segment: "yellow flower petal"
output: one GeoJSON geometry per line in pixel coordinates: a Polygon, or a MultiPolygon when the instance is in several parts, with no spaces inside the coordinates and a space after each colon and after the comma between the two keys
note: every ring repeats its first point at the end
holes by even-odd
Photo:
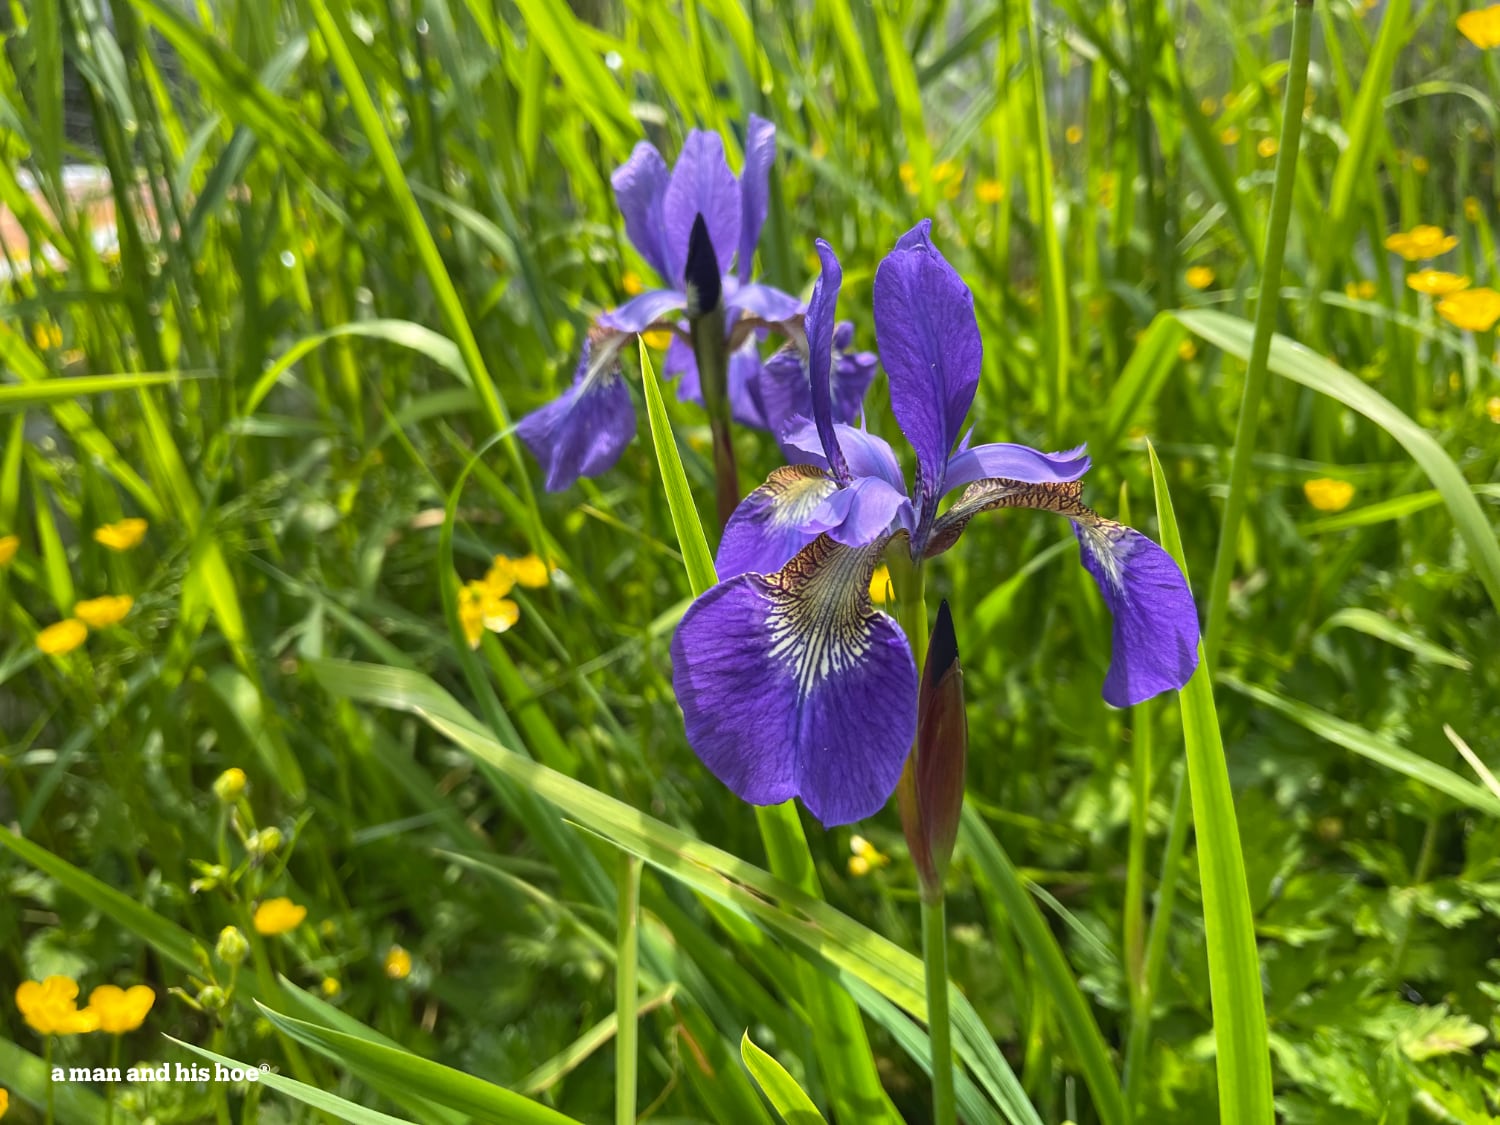
{"type": "Polygon", "coordinates": [[[1489,331],[1500,318],[1500,293],[1489,287],[1478,287],[1457,292],[1447,296],[1437,304],[1436,310],[1445,320],[1464,330],[1479,332],[1489,331]]]}
{"type": "Polygon", "coordinates": [[[893,599],[893,590],[888,567],[884,565],[879,565],[872,574],[869,586],[869,594],[872,602],[879,604],[885,604],[893,599]]]}
{"type": "Polygon", "coordinates": [[[627,270],[622,277],[622,286],[626,293],[631,296],[639,295],[644,289],[643,281],[634,270],[627,270]]]}
{"type": "Polygon", "coordinates": [[[1447,272],[1430,269],[1423,269],[1407,276],[1406,281],[1408,287],[1418,292],[1439,296],[1445,296],[1459,292],[1469,286],[1469,278],[1447,272]]]}
{"type": "Polygon", "coordinates": [[[73,609],[74,615],[91,629],[103,629],[118,623],[129,613],[133,605],[133,597],[129,595],[100,596],[76,603],[73,609]]]}
{"type": "Polygon", "coordinates": [[[87,626],[81,621],[75,618],[68,618],[47,627],[40,631],[36,639],[37,647],[44,653],[50,655],[60,655],[73,651],[85,642],[88,632],[87,626]]]}
{"type": "Polygon", "coordinates": [[[1192,288],[1196,290],[1204,290],[1213,284],[1216,275],[1211,267],[1199,265],[1188,268],[1185,274],[1185,281],[1192,288]]]}
{"type": "Polygon", "coordinates": [[[519,607],[516,602],[506,598],[493,598],[485,602],[482,608],[484,626],[492,632],[503,633],[515,625],[519,618],[519,607]]]}
{"type": "Polygon", "coordinates": [[[1408,232],[1399,232],[1386,237],[1385,247],[1408,261],[1417,261],[1437,257],[1454,248],[1458,242],[1457,236],[1445,235],[1441,228],[1433,225],[1418,225],[1408,232]]]}
{"type": "Polygon", "coordinates": [[[287,897],[278,897],[262,902],[256,909],[253,916],[253,926],[258,933],[267,936],[274,936],[286,933],[298,927],[306,918],[308,908],[294,903],[287,897]]]}
{"type": "Polygon", "coordinates": [[[976,197],[981,203],[990,204],[998,204],[1004,200],[1006,193],[1004,185],[995,179],[988,179],[978,182],[975,191],[976,197]]]}
{"type": "Polygon", "coordinates": [[[412,961],[410,953],[399,945],[392,945],[388,951],[384,960],[384,970],[387,977],[393,980],[400,980],[405,979],[409,976],[412,966],[412,961]]]}
{"type": "Polygon", "coordinates": [[[503,597],[509,593],[516,583],[516,575],[514,561],[503,555],[495,555],[491,567],[484,578],[484,585],[487,591],[497,597],[503,597]]]}
{"type": "Polygon", "coordinates": [[[1065,140],[1070,145],[1077,145],[1083,140],[1083,131],[1081,127],[1075,124],[1067,127],[1065,131],[1065,140]]]}
{"type": "Polygon", "coordinates": [[[1459,31],[1479,48],[1486,49],[1500,46],[1500,4],[1483,9],[1465,12],[1458,17],[1456,24],[1459,31]]]}
{"type": "Polygon", "coordinates": [[[516,583],[527,588],[540,588],[546,586],[550,579],[550,570],[545,561],[535,554],[529,554],[519,559],[510,560],[516,583]]]}
{"type": "Polygon", "coordinates": [[[154,1003],[156,993],[147,985],[137,985],[125,990],[109,983],[95,988],[90,994],[88,1010],[94,1012],[98,1020],[98,1029],[115,1034],[132,1031],[140,1027],[154,1003]]]}
{"type": "Polygon", "coordinates": [[[129,518],[97,528],[92,535],[95,541],[113,551],[127,551],[141,542],[148,528],[147,520],[138,518],[129,518]]]}
{"type": "Polygon", "coordinates": [[[1326,478],[1305,481],[1303,488],[1305,496],[1311,505],[1319,511],[1336,512],[1343,510],[1352,500],[1355,490],[1353,485],[1344,481],[1326,478]]]}
{"type": "Polygon", "coordinates": [[[40,1034],[81,1034],[98,1028],[98,1015],[88,1010],[79,1010],[75,1004],[79,989],[76,982],[66,976],[51,976],[40,982],[28,980],[18,987],[15,994],[16,1005],[26,1023],[40,1034]]]}
{"type": "Polygon", "coordinates": [[[1279,149],[1279,143],[1275,138],[1268,136],[1262,138],[1257,144],[1257,152],[1260,157],[1268,159],[1275,156],[1279,149]]]}
{"type": "Polygon", "coordinates": [[[19,545],[19,538],[15,535],[0,536],[0,566],[8,565],[16,555],[19,545]]]}

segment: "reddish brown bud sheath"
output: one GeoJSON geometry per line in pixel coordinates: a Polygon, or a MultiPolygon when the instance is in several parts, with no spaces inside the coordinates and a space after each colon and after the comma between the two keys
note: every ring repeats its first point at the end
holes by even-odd
{"type": "Polygon", "coordinates": [[[917,734],[913,753],[897,791],[903,826],[925,901],[934,902],[941,898],[943,880],[954,846],[962,808],[967,750],[967,728],[961,668],[950,609],[944,599],[933,628],[919,689],[917,734]]]}

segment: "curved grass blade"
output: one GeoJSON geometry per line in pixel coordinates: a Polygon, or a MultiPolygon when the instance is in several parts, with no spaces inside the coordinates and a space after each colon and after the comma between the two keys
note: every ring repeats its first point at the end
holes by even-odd
{"type": "Polygon", "coordinates": [[[769,1099],[786,1125],[826,1125],[826,1120],[809,1097],[776,1059],[753,1042],[747,1028],[741,1040],[741,1054],[744,1063],[764,1095],[769,1099]]]}
{"type": "MultiPolygon", "coordinates": [[[[1229,1125],[1270,1125],[1275,1119],[1271,1065],[1255,930],[1234,803],[1207,663],[1200,643],[1198,668],[1179,696],[1197,845],[1215,1035],[1221,1121],[1229,1125]]],[[[1162,544],[1187,576],[1188,570],[1166,480],[1154,450],[1148,445],[1162,544]]]]}

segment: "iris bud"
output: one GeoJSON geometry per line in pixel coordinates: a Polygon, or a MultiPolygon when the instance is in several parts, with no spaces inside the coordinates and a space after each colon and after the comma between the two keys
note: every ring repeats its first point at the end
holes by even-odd
{"type": "Polygon", "coordinates": [[[967,750],[967,730],[962,673],[950,609],[946,600],[942,601],[930,639],[918,695],[918,715],[915,747],[897,792],[904,832],[919,879],[924,902],[935,903],[941,899],[943,880],[954,848],[962,807],[967,750]]]}
{"type": "Polygon", "coordinates": [[[702,214],[698,213],[695,217],[689,240],[684,271],[686,288],[688,317],[696,319],[712,312],[719,307],[722,293],[722,285],[717,256],[702,214]]]}

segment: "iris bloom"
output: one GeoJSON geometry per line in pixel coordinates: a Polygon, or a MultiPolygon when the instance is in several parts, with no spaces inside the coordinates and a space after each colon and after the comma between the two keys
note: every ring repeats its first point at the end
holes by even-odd
{"type": "Polygon", "coordinates": [[[829,379],[840,265],[827,243],[817,243],[823,268],[805,314],[814,415],[786,439],[805,462],[779,469],[743,502],[725,530],[717,560],[721,582],[692,603],[672,643],[673,679],[690,743],[710,770],[743,800],[772,805],[798,795],[825,826],[852,822],[878,812],[895,788],[917,729],[917,675],[911,649],[895,620],[870,605],[870,580],[886,548],[906,549],[914,561],[937,555],[955,544],[971,517],[994,508],[1037,508],[1068,517],[1080,544],[1081,559],[1114,615],[1113,659],[1103,685],[1106,701],[1124,707],[1183,685],[1196,667],[1199,630],[1194,602],[1181,572],[1166,552],[1138,532],[1100,516],[1082,504],[1080,479],[1090,466],[1081,450],[1050,454],[1020,445],[959,442],[980,374],[982,347],[970,291],[931,243],[927,220],[902,237],[875,274],[874,299],[877,344],[889,378],[893,411],[916,455],[916,485],[909,491],[894,453],[884,440],[832,418],[829,379]],[[958,487],[963,494],[940,515],[939,502],[958,487]]]}
{"type": "MultiPolygon", "coordinates": [[[[729,170],[720,136],[701,130],[691,131],[671,172],[655,146],[642,141],[611,179],[629,239],[664,283],[601,315],[589,333],[571,386],[562,396],[521,420],[516,431],[544,467],[548,490],[565,490],[581,476],[596,476],[613,466],[635,433],[634,411],[618,365],[619,350],[631,337],[696,304],[693,290],[703,288],[688,277],[689,241],[696,219],[701,216],[719,278],[720,298],[733,331],[744,314],[768,323],[782,322],[801,310],[796,297],[750,280],[752,260],[768,210],[770,170],[775,157],[775,127],[753,114],[747,130],[744,167],[738,180],[729,170]]],[[[741,325],[732,337],[741,385],[756,374],[757,359],[741,325]]],[[[681,347],[669,355],[668,370],[683,370],[686,362],[681,347]]],[[[684,390],[691,398],[697,377],[684,390]]]]}

